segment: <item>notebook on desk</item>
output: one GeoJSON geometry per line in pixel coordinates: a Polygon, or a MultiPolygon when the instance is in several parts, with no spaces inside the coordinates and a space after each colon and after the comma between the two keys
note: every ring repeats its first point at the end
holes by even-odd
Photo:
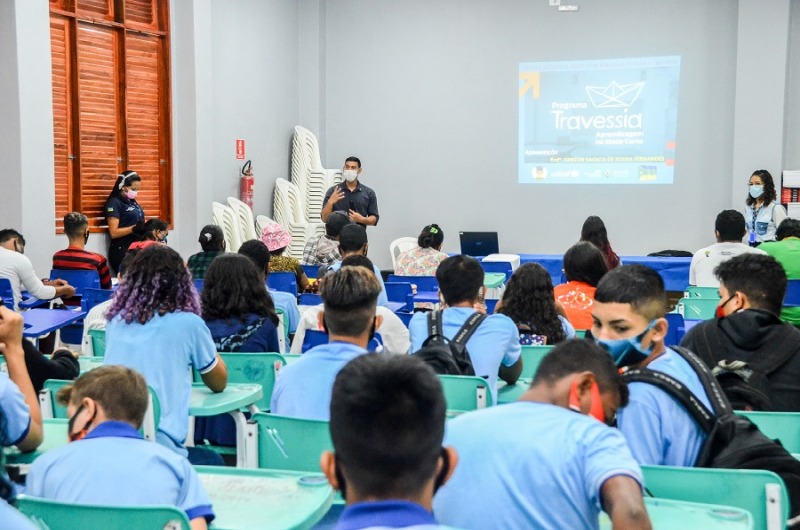
{"type": "Polygon", "coordinates": [[[461,251],[462,254],[472,256],[486,256],[490,254],[494,254],[499,253],[498,236],[498,232],[459,232],[461,251]]]}

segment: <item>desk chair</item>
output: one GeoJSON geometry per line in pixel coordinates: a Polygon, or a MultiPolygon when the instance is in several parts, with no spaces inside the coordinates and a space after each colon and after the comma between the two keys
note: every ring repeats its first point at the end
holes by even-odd
{"type": "Polygon", "coordinates": [[[88,288],[83,291],[81,299],[81,309],[86,312],[90,311],[94,307],[99,304],[110,300],[114,293],[114,289],[102,289],[88,288]]]}
{"type": "Polygon", "coordinates": [[[715,299],[719,300],[719,287],[705,287],[689,286],[684,293],[684,297],[689,298],[708,298],[715,299]]]}
{"type": "Polygon", "coordinates": [[[16,506],[25,515],[45,528],[52,530],[67,530],[90,526],[94,528],[142,528],[180,530],[190,530],[189,520],[185,512],[173,506],[106,506],[74,504],[70,502],[61,502],[22,495],[16,499],[16,506]]]}
{"type": "Polygon", "coordinates": [[[392,241],[390,244],[389,249],[392,261],[392,270],[396,270],[397,266],[397,259],[399,255],[408,250],[410,250],[418,246],[418,238],[414,237],[402,237],[392,241]]]}
{"type": "MultiPolygon", "coordinates": [[[[312,348],[329,342],[328,338],[328,334],[323,331],[317,330],[306,330],[304,337],[301,351],[304,353],[312,348]]],[[[380,333],[375,333],[373,339],[368,343],[367,350],[373,352],[379,352],[383,351],[383,341],[380,333]]]]}
{"type": "Polygon", "coordinates": [[[785,528],[789,512],[789,500],[785,485],[780,477],[772,472],[760,470],[740,470],[662,466],[645,466],[641,466],[648,491],[655,497],[701,503],[725,505],[743,509],[749,511],[753,517],[754,530],[776,530],[785,528]]]}
{"type": "Polygon", "coordinates": [[[789,279],[787,283],[787,287],[783,304],[784,307],[796,307],[800,306],[800,279],[789,279]]]}
{"type": "Polygon", "coordinates": [[[411,283],[401,282],[386,282],[385,285],[388,301],[403,303],[404,304],[399,311],[409,312],[413,312],[414,308],[414,300],[411,283]]]}
{"type": "Polygon", "coordinates": [[[669,346],[672,345],[679,345],[685,333],[685,328],[684,317],[679,313],[668,313],[665,315],[668,325],[668,331],[664,341],[665,345],[669,346]]]}
{"type": "Polygon", "coordinates": [[[0,278],[0,297],[3,301],[3,304],[9,309],[14,310],[14,299],[12,285],[9,279],[5,278],[0,278]]]}
{"type": "Polygon", "coordinates": [[[447,411],[470,411],[485,408],[493,405],[491,392],[489,390],[487,381],[481,377],[472,376],[438,375],[442,385],[447,405],[447,411]]]}
{"type": "Polygon", "coordinates": [[[324,450],[333,450],[328,421],[294,418],[263,413],[254,413],[251,420],[257,424],[258,468],[296,471],[319,472],[320,456],[324,450]]]}
{"type": "Polygon", "coordinates": [[[800,453],[800,413],[792,412],[773,412],[751,411],[735,411],[736,414],[746,417],[752,421],[764,435],[773,439],[778,439],[785,448],[791,453],[800,453]]]}
{"type": "Polygon", "coordinates": [[[719,304],[719,298],[712,299],[710,298],[684,298],[679,299],[677,306],[677,312],[681,314],[684,319],[699,320],[706,320],[715,318],[716,309],[719,304]]]}
{"type": "Polygon", "coordinates": [[[435,276],[403,276],[392,274],[388,275],[388,282],[410,283],[416,285],[418,291],[427,291],[434,292],[438,291],[438,283],[435,276]]]}
{"type": "Polygon", "coordinates": [[[87,333],[87,339],[86,343],[90,344],[91,354],[96,357],[104,357],[106,347],[105,330],[91,329],[87,333]]]}
{"type": "MultiPolygon", "coordinates": [[[[262,385],[263,397],[255,403],[259,410],[265,411],[269,410],[276,378],[281,370],[287,363],[283,356],[277,353],[241,353],[221,352],[220,355],[228,369],[228,383],[253,383],[262,385]]],[[[195,381],[202,382],[198,372],[195,372],[195,381]]]]}
{"type": "Polygon", "coordinates": [[[296,275],[292,272],[270,272],[266,280],[268,288],[286,292],[292,294],[296,297],[298,293],[296,275]]]}
{"type": "Polygon", "coordinates": [[[546,345],[544,346],[521,346],[521,356],[523,363],[523,367],[520,376],[522,378],[533,378],[542,360],[555,346],[546,345]]]}
{"type": "Polygon", "coordinates": [[[199,296],[202,292],[204,287],[204,279],[193,279],[193,283],[196,290],[199,296]]]}
{"type": "Polygon", "coordinates": [[[288,326],[286,323],[286,315],[284,310],[276,307],[275,311],[279,319],[279,323],[277,327],[277,332],[279,344],[280,353],[284,353],[288,352],[287,344],[289,344],[288,335],[288,326]]]}
{"type": "Polygon", "coordinates": [[[510,279],[513,273],[513,268],[511,262],[503,261],[489,261],[481,260],[480,263],[485,273],[504,273],[506,276],[506,283],[510,279]]]}
{"type": "Polygon", "coordinates": [[[99,274],[96,270],[75,270],[51,269],[50,276],[50,280],[61,279],[66,281],[75,288],[75,296],[82,296],[85,289],[101,289],[99,274]]]}
{"type": "Polygon", "coordinates": [[[303,264],[301,265],[306,275],[309,279],[313,279],[317,278],[319,269],[320,269],[321,265],[309,265],[303,264]]]}
{"type": "Polygon", "coordinates": [[[298,298],[298,305],[309,306],[314,306],[322,304],[322,300],[320,294],[308,293],[301,293],[298,298]]]}

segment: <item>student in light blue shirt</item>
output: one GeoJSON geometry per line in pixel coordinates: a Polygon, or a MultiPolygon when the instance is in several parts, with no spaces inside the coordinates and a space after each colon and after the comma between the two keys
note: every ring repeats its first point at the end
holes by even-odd
{"type": "Polygon", "coordinates": [[[650,523],[642,500],[642,475],[621,434],[604,423],[612,419],[617,408],[625,403],[627,390],[614,365],[603,350],[589,341],[562,342],[542,360],[530,389],[515,403],[467,413],[449,421],[445,442],[454,446],[459,455],[459,464],[451,479],[434,497],[434,513],[443,524],[467,528],[518,529],[598,529],[600,510],[607,511],[614,528],[649,529],[650,523]]]}
{"type": "Polygon", "coordinates": [[[148,406],[148,389],[144,378],[134,370],[120,366],[102,366],[85,374],[59,392],[58,398],[67,408],[71,443],[48,452],[36,459],[27,478],[26,495],[70,503],[102,505],[173,505],[186,512],[194,530],[203,529],[214,517],[210,500],[196,472],[188,460],[159,444],[144,440],[139,432],[148,406]]]}
{"type": "MultiPolygon", "coordinates": [[[[112,304],[107,313],[105,364],[127,366],[140,372],[155,391],[161,406],[161,416],[156,437],[159,442],[185,457],[188,451],[184,445],[187,434],[189,417],[189,401],[192,383],[192,367],[198,371],[207,387],[216,392],[223,391],[227,383],[227,369],[218,354],[209,330],[200,316],[200,306],[191,276],[178,253],[164,245],[151,245],[137,254],[126,269],[124,280],[117,289],[112,304]]],[[[187,454],[194,464],[222,463],[217,454],[201,448],[192,448],[187,454]]]]}
{"type": "Polygon", "coordinates": [[[382,323],[382,317],[376,314],[376,303],[380,288],[377,278],[372,272],[363,267],[346,266],[325,276],[321,281],[319,292],[323,302],[323,309],[319,314],[319,323],[328,333],[330,343],[317,346],[304,353],[301,358],[281,369],[275,384],[271,401],[271,412],[279,415],[313,419],[327,420],[329,416],[329,406],[334,379],[341,368],[349,361],[367,352],[366,347],[382,323]]]}
{"type": "MultiPolygon", "coordinates": [[[[493,397],[493,403],[497,403],[497,380],[498,376],[509,384],[514,384],[518,379],[522,369],[521,349],[517,327],[509,317],[499,314],[494,314],[487,317],[479,326],[466,344],[477,376],[486,378],[493,397]]],[[[436,277],[441,295],[446,306],[442,313],[443,334],[451,339],[476,310],[486,311],[481,301],[485,295],[484,272],[479,262],[473,258],[462,254],[444,259],[437,269],[436,277]]],[[[429,335],[427,313],[415,313],[410,322],[409,327],[412,353],[418,351],[429,335]]]]}
{"type": "MultiPolygon", "coordinates": [[[[598,284],[593,309],[592,335],[599,344],[607,349],[618,367],[648,368],[668,374],[681,382],[712,411],[710,403],[697,374],[681,356],[664,346],[669,324],[665,318],[666,300],[663,280],[654,270],[642,265],[630,265],[617,268],[606,274],[598,284]]],[[[630,397],[628,405],[622,408],[618,415],[618,427],[625,436],[635,458],[642,465],[694,466],[706,439],[706,434],[686,409],[663,390],[647,383],[635,382],[630,384],[630,397]]]]}
{"type": "MultiPolygon", "coordinates": [[[[366,256],[368,251],[368,244],[367,235],[365,227],[359,224],[353,223],[343,227],[340,232],[339,237],[339,252],[343,259],[351,255],[362,255],[366,256]]],[[[373,268],[376,276],[380,284],[381,290],[378,298],[377,305],[387,307],[388,305],[388,298],[380,270],[377,266],[373,264],[373,268]]],[[[338,270],[342,265],[342,261],[337,261],[326,268],[330,272],[338,270]]]]}
{"type": "Polygon", "coordinates": [[[432,369],[419,359],[412,356],[369,354],[360,356],[346,365],[335,378],[330,405],[330,429],[334,452],[326,451],[321,458],[321,467],[333,487],[341,492],[347,504],[336,526],[336,530],[360,530],[370,528],[441,529],[431,512],[433,494],[450,478],[457,463],[457,455],[453,447],[442,447],[446,412],[446,405],[440,382],[432,369]]]}

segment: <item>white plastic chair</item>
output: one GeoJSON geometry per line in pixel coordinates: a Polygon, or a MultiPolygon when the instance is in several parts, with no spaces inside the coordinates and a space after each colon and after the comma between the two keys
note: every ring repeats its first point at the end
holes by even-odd
{"type": "Polygon", "coordinates": [[[264,228],[270,223],[275,222],[274,220],[265,215],[257,215],[255,222],[255,227],[256,233],[259,239],[262,232],[264,228]]]}
{"type": "Polygon", "coordinates": [[[289,256],[301,259],[304,248],[308,238],[309,230],[309,225],[302,214],[303,202],[299,190],[295,184],[279,177],[276,181],[273,206],[275,221],[285,227],[293,239],[287,250],[289,256]]]}
{"type": "Polygon", "coordinates": [[[301,212],[306,222],[319,222],[325,193],[333,185],[342,182],[342,172],[338,169],[326,169],[322,167],[317,138],[311,131],[300,126],[296,126],[292,146],[291,180],[298,188],[304,200],[304,207],[301,212]]]}
{"type": "Polygon", "coordinates": [[[256,234],[253,213],[251,208],[245,203],[234,197],[227,197],[228,205],[233,209],[239,225],[239,231],[241,238],[241,242],[257,239],[258,235],[256,234]]]}
{"type": "Polygon", "coordinates": [[[397,264],[397,259],[400,254],[408,250],[410,250],[418,246],[418,238],[410,237],[401,237],[391,242],[389,248],[393,265],[393,270],[396,270],[397,264]]]}
{"type": "Polygon", "coordinates": [[[212,205],[212,216],[213,222],[222,228],[226,244],[226,249],[230,252],[237,252],[241,244],[241,240],[239,232],[239,225],[233,209],[221,203],[214,202],[212,205]]]}

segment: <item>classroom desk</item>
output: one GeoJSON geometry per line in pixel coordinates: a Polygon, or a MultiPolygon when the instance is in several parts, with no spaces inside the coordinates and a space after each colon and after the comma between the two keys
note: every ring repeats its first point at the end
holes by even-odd
{"type": "Polygon", "coordinates": [[[216,393],[207,388],[204,383],[193,383],[190,396],[189,411],[190,419],[186,442],[187,447],[191,445],[194,439],[194,424],[193,417],[211,416],[228,413],[233,417],[236,427],[237,453],[237,467],[257,468],[257,447],[255,433],[256,428],[255,424],[249,424],[241,409],[246,408],[256,413],[258,409],[254,404],[263,397],[263,390],[260,384],[237,384],[229,383],[223,392],[216,393]]]}
{"type": "Polygon", "coordinates": [[[86,312],[79,310],[60,310],[36,308],[25,311],[21,313],[24,320],[24,326],[23,335],[26,337],[38,337],[46,335],[50,333],[82,319],[86,316],[86,312]]]}
{"type": "Polygon", "coordinates": [[[212,530],[260,529],[264,530],[303,529],[310,528],[321,520],[332,504],[334,493],[323,474],[268,470],[247,470],[206,466],[196,466],[198,473],[210,497],[216,517],[210,526],[212,530]]]}
{"type": "MultiPolygon", "coordinates": [[[[619,256],[624,265],[639,264],[651,267],[660,274],[665,283],[666,291],[683,291],[689,284],[689,269],[691,261],[691,257],[661,257],[639,256],[619,256]]],[[[543,266],[550,274],[554,285],[560,284],[563,266],[563,255],[533,254],[520,254],[521,263],[536,262],[543,266]]]]}
{"type": "Polygon", "coordinates": [[[24,453],[14,447],[4,448],[5,464],[9,466],[17,467],[19,474],[23,475],[27,474],[29,465],[38,457],[49,450],[65,445],[69,442],[68,435],[68,419],[58,418],[47,418],[43,420],[43,442],[35,451],[24,453]]]}
{"type": "MultiPolygon", "coordinates": [[[[485,273],[484,278],[484,286],[487,290],[498,289],[502,288],[505,282],[505,273],[485,273]]],[[[418,291],[413,295],[415,303],[439,303],[438,291],[418,291]]],[[[487,291],[487,298],[492,298],[490,295],[491,293],[487,291]]]]}
{"type": "MultiPolygon", "coordinates": [[[[680,530],[693,529],[714,530],[718,529],[731,530],[739,529],[745,530],[754,528],[751,513],[738,508],[707,504],[703,504],[663,499],[645,498],[645,505],[653,527],[659,530],[680,530]]],[[[601,513],[600,520],[600,529],[608,530],[612,528],[611,521],[605,513],[601,513]]]]}
{"type": "Polygon", "coordinates": [[[80,373],[81,375],[103,365],[104,361],[104,357],[92,356],[82,356],[78,358],[79,364],[80,373]]]}
{"type": "Polygon", "coordinates": [[[510,385],[498,378],[497,385],[497,405],[511,403],[518,400],[528,389],[533,379],[520,377],[514,385],[510,385]]]}

